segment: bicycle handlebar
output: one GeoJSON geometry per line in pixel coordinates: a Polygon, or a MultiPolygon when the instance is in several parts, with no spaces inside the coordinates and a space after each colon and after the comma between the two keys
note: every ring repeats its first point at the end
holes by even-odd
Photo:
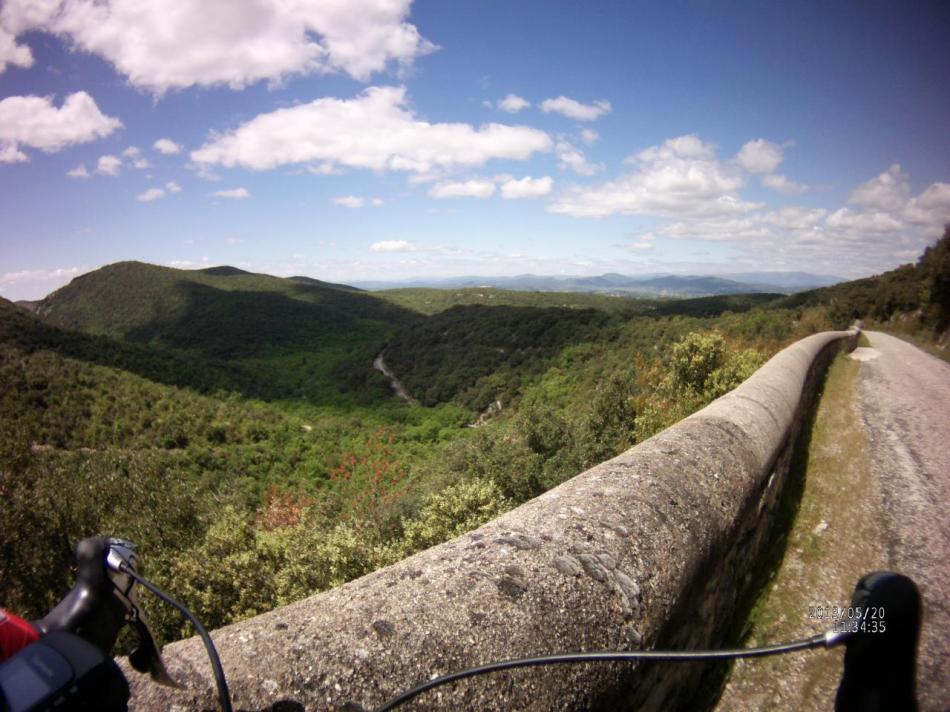
{"type": "Polygon", "coordinates": [[[43,637],[54,631],[66,631],[74,634],[94,645],[106,655],[110,655],[123,624],[129,624],[137,634],[138,646],[129,656],[130,664],[140,672],[148,672],[154,681],[170,686],[177,686],[167,672],[158,647],[133,589],[135,580],[121,568],[125,565],[135,572],[137,559],[134,544],[125,540],[112,538],[90,537],[79,542],[76,548],[77,572],[75,584],[66,596],[42,619],[34,621],[34,625],[43,637]]]}

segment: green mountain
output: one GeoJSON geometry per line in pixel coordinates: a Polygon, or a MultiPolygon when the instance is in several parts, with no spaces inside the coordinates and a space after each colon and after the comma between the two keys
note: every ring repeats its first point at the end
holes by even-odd
{"type": "Polygon", "coordinates": [[[47,324],[91,336],[105,337],[127,344],[144,346],[204,365],[219,375],[197,384],[206,390],[221,387],[222,379],[246,395],[323,403],[337,400],[341,392],[355,393],[362,399],[387,396],[385,382],[371,370],[372,358],[395,331],[423,319],[417,313],[355,289],[304,278],[286,279],[225,267],[188,271],[134,262],[121,262],[84,274],[31,307],[47,324]]]}
{"type": "Polygon", "coordinates": [[[364,330],[364,322],[393,327],[410,323],[417,317],[411,312],[356,290],[309,279],[287,279],[251,273],[231,267],[218,267],[194,271],[174,269],[137,262],[121,262],[84,274],[42,300],[35,310],[52,324],[89,333],[103,334],[130,341],[154,343],[221,356],[246,355],[268,347],[297,345],[319,339],[326,342],[364,330]]]}

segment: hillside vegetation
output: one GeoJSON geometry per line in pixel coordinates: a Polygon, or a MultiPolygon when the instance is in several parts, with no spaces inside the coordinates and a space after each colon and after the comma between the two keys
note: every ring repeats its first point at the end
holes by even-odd
{"type": "Polygon", "coordinates": [[[827,308],[830,320],[839,327],[857,319],[864,319],[870,324],[887,327],[907,333],[927,334],[939,340],[950,326],[950,225],[936,244],[926,249],[918,261],[877,276],[857,280],[790,296],[778,302],[779,306],[790,308],[819,305],[827,308]]]}
{"type": "MultiPolygon", "coordinates": [[[[139,542],[149,575],[196,610],[208,626],[218,626],[343,582],[471,528],[664,428],[738,384],[780,347],[848,316],[879,318],[860,281],[789,298],[773,295],[738,295],[686,300],[573,299],[579,295],[536,294],[534,304],[452,304],[452,294],[423,294],[429,305],[397,304],[353,289],[296,278],[285,280],[222,267],[193,273],[124,262],[80,278],[40,303],[38,316],[0,300],[0,489],[5,499],[5,524],[0,533],[0,592],[6,605],[29,616],[43,613],[69,586],[72,544],[90,534],[119,534],[139,542]],[[421,403],[412,405],[393,396],[384,377],[370,366],[378,352],[421,403]]],[[[917,298],[899,302],[921,324],[937,330],[947,317],[947,236],[915,265],[873,279],[903,295],[915,283],[917,298]]],[[[165,640],[182,635],[181,622],[160,607],[152,613],[165,640]]]]}

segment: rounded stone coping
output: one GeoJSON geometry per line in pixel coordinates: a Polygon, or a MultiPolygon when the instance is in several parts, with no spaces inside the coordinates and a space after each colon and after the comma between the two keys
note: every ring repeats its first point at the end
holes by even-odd
{"type": "MultiPolygon", "coordinates": [[[[650,647],[663,636],[670,619],[699,588],[710,587],[709,601],[683,638],[701,646],[714,626],[721,589],[731,593],[738,582],[721,580],[709,570],[732,548],[771,475],[773,465],[794,431],[814,364],[828,347],[856,343],[857,331],[817,333],[782,350],[731,393],[621,455],[596,466],[475,530],[342,586],[213,632],[237,709],[371,709],[392,696],[430,677],[494,660],[564,651],[650,647]]],[[[630,684],[631,666],[613,664],[516,671],[446,687],[421,701],[438,709],[568,709],[605,707],[630,684]]],[[[159,687],[126,667],[133,693],[131,710],[216,709],[214,688],[206,655],[198,638],[168,644],[164,652],[171,674],[186,686],[181,692],[159,687]]]]}

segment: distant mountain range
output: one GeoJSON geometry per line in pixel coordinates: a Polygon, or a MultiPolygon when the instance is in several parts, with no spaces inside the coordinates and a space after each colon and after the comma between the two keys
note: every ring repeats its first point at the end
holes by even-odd
{"type": "Polygon", "coordinates": [[[428,287],[444,289],[482,287],[524,291],[579,292],[637,296],[707,296],[764,292],[789,294],[832,285],[845,281],[839,277],[801,272],[750,272],[716,275],[674,275],[662,273],[631,276],[613,273],[596,276],[547,276],[527,274],[501,277],[474,276],[398,281],[357,281],[352,283],[353,287],[369,290],[428,287]]]}

